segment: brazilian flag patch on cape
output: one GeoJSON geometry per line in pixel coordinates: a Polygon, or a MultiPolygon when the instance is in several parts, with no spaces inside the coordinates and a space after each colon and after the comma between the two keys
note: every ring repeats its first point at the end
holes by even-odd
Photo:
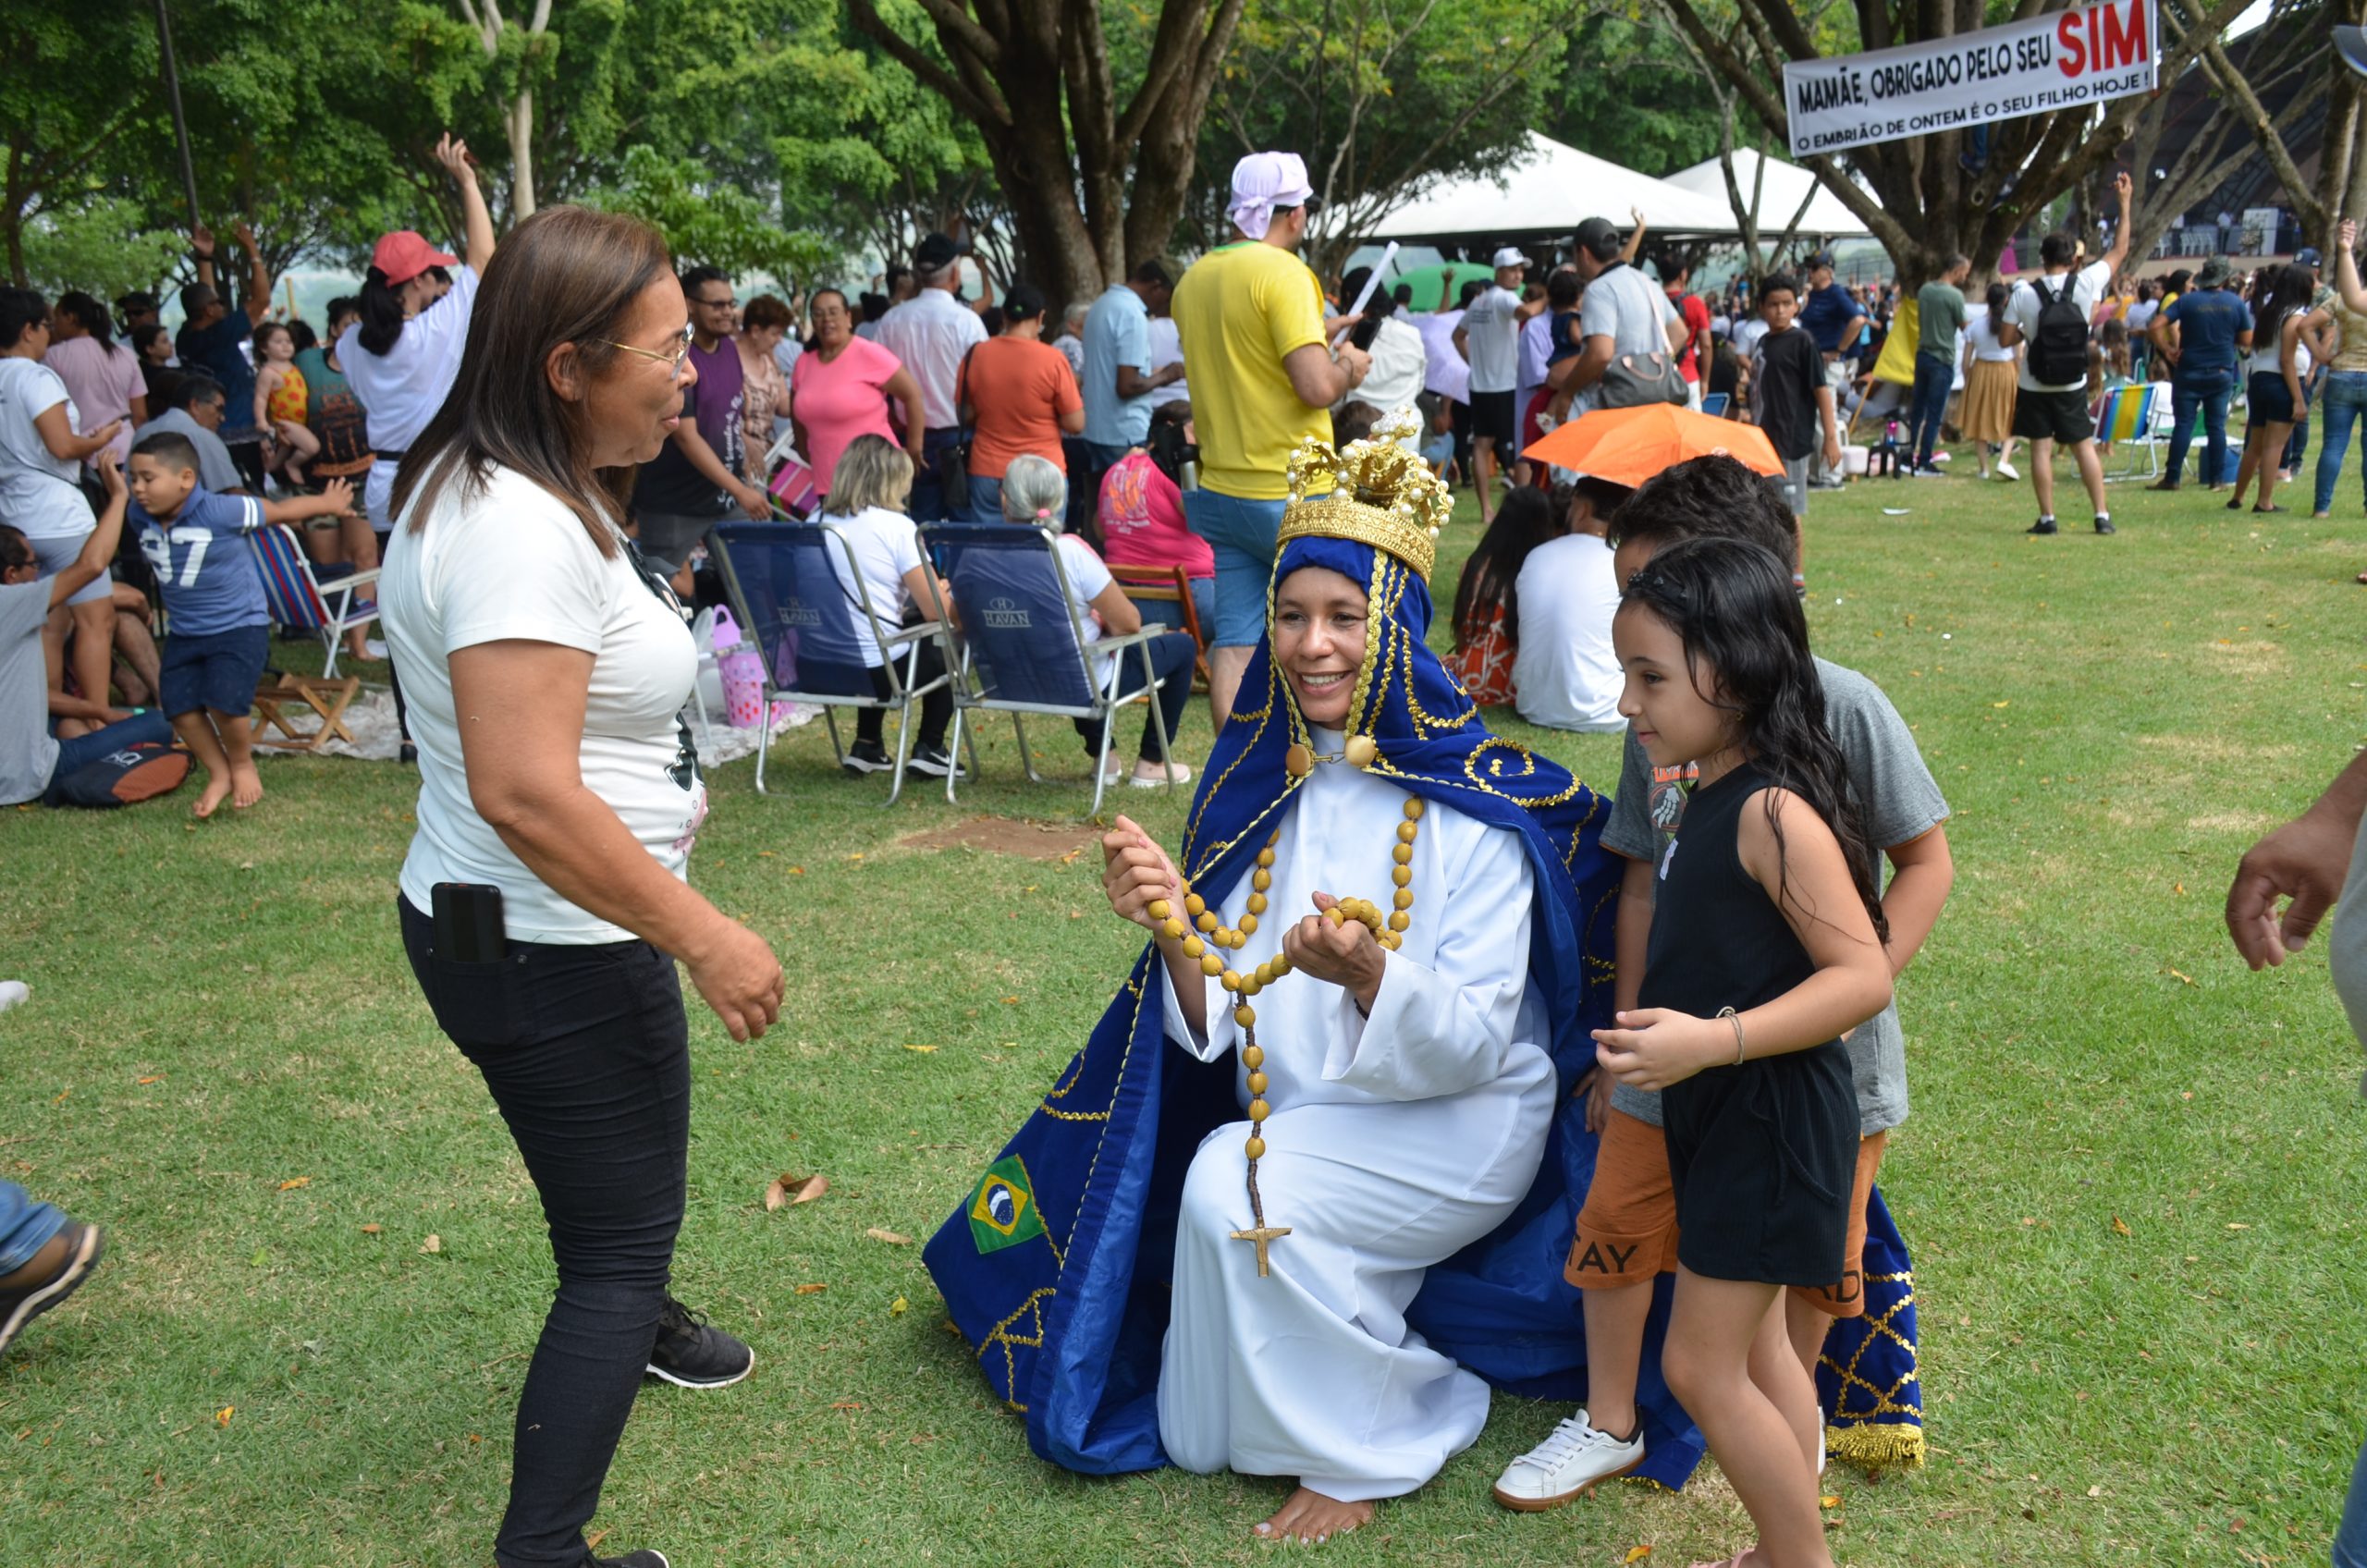
{"type": "Polygon", "coordinates": [[[1023,1160],[1011,1155],[990,1166],[976,1187],[967,1211],[974,1240],[980,1254],[989,1254],[1045,1234],[1045,1229],[1023,1160]]]}

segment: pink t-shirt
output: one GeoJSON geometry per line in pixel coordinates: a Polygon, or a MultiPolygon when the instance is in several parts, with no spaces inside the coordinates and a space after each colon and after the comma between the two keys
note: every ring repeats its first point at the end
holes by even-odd
{"type": "Polygon", "coordinates": [[[889,421],[885,385],[903,367],[892,352],[866,339],[853,338],[827,364],[818,351],[810,350],[799,357],[792,374],[791,410],[808,445],[803,455],[812,467],[817,487],[827,494],[840,456],[857,436],[872,433],[900,445],[902,437],[889,421]]]}
{"type": "Polygon", "coordinates": [[[1184,519],[1178,484],[1157,467],[1147,452],[1137,450],[1122,459],[1104,477],[1099,497],[1099,518],[1109,563],[1124,566],[1183,567],[1188,578],[1214,578],[1212,545],[1190,530],[1184,519]]]}
{"type": "MultiPolygon", "coordinates": [[[[145,398],[145,380],[135,353],[123,344],[104,348],[95,337],[85,337],[52,344],[43,361],[60,377],[81,417],[81,429],[92,433],[116,420],[125,423],[110,444],[120,465],[126,463],[135,435],[129,421],[131,398],[145,398]]],[[[149,410],[151,418],[163,410],[149,410]]]]}

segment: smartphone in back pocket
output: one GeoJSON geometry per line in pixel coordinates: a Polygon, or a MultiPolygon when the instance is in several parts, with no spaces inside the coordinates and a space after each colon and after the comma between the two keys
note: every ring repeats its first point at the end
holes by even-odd
{"type": "Polygon", "coordinates": [[[464,963],[498,962],[508,955],[501,891],[497,886],[447,882],[434,884],[430,891],[434,952],[448,961],[464,963]]]}

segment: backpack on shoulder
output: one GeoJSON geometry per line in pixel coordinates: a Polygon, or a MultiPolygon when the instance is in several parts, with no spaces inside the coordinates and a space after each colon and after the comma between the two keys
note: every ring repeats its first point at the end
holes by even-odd
{"type": "Polygon", "coordinates": [[[2076,300],[2075,275],[2065,274],[2058,292],[2049,298],[2042,277],[2030,283],[2042,304],[2029,352],[2029,367],[2033,379],[2042,386],[2061,386],[2082,383],[2086,377],[2089,324],[2076,300]]]}
{"type": "Polygon", "coordinates": [[[57,783],[57,804],[98,809],[117,807],[142,802],[178,789],[192,767],[190,753],[175,745],[153,742],[139,742],[119,748],[85,765],[57,783]]]}

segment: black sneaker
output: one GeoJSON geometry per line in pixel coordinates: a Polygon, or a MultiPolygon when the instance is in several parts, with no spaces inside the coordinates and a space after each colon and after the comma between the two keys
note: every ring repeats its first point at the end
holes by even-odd
{"type": "Polygon", "coordinates": [[[2099,515],[2094,520],[2093,526],[2095,533],[2102,535],[2111,535],[2117,532],[2109,517],[2099,515]]]}
{"type": "Polygon", "coordinates": [[[663,1553],[653,1549],[643,1549],[621,1558],[592,1558],[593,1568],[670,1568],[670,1562],[663,1553]]]}
{"type": "Polygon", "coordinates": [[[2057,534],[2059,531],[2058,523],[2054,519],[2041,519],[2026,532],[2030,535],[2050,536],[2057,534]]]}
{"type": "Polygon", "coordinates": [[[2181,482],[2177,479],[2165,476],[2144,487],[2149,491],[2161,492],[2177,492],[2181,487],[2181,482]]]}
{"type": "Polygon", "coordinates": [[[94,1226],[71,1224],[62,1232],[67,1244],[64,1260],[49,1278],[0,1292],[0,1351],[5,1351],[27,1323],[71,1295],[88,1277],[100,1260],[104,1246],[102,1232],[94,1226]]]}
{"type": "Polygon", "coordinates": [[[956,779],[966,779],[969,776],[965,767],[950,756],[942,746],[922,743],[916,746],[906,766],[908,770],[936,778],[946,778],[949,774],[956,779]]]}
{"type": "Polygon", "coordinates": [[[879,743],[857,741],[841,758],[841,766],[851,774],[860,776],[888,771],[893,768],[894,763],[879,743]]]}
{"type": "Polygon", "coordinates": [[[682,1388],[707,1389],[727,1387],[750,1376],[755,1361],[752,1349],[735,1338],[706,1324],[705,1317],[668,1296],[666,1300],[646,1372],[682,1388]]]}

